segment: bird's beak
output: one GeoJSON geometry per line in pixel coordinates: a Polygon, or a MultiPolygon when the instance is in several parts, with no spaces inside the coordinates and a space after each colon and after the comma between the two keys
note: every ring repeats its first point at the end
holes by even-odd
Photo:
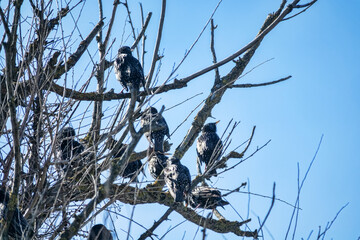
{"type": "Polygon", "coordinates": [[[221,121],[219,120],[214,123],[217,124],[221,121]]]}
{"type": "Polygon", "coordinates": [[[165,152],[162,154],[169,156],[172,154],[165,152]]]}

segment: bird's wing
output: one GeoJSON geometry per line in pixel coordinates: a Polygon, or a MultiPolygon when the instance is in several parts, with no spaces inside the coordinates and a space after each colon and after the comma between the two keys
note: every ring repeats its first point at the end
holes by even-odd
{"type": "Polygon", "coordinates": [[[198,156],[199,157],[201,158],[201,154],[202,156],[205,152],[209,151],[210,148],[209,147],[208,140],[207,142],[206,136],[202,135],[198,138],[197,142],[197,146],[196,148],[198,156]]]}
{"type": "Polygon", "coordinates": [[[137,58],[132,57],[132,61],[131,62],[132,66],[134,69],[135,70],[134,73],[136,76],[136,77],[140,79],[141,83],[143,86],[144,88],[145,86],[145,80],[143,70],[143,68],[140,63],[137,58]]]}
{"type": "Polygon", "coordinates": [[[191,176],[188,168],[187,167],[182,165],[181,168],[178,179],[178,183],[184,191],[188,191],[190,187],[191,181],[191,176]]]}
{"type": "Polygon", "coordinates": [[[166,136],[170,139],[169,128],[167,123],[165,119],[166,118],[161,117],[163,118],[160,118],[159,120],[161,124],[161,125],[165,126],[164,132],[166,136]]]}

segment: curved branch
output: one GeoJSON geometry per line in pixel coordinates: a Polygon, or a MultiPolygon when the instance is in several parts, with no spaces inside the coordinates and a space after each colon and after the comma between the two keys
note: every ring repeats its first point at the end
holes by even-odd
{"type": "Polygon", "coordinates": [[[233,233],[238,236],[251,237],[257,237],[257,231],[252,232],[250,231],[242,231],[240,228],[242,225],[251,221],[251,219],[246,220],[242,222],[223,220],[225,219],[220,220],[210,219],[198,215],[195,211],[180,204],[174,204],[173,199],[169,193],[148,191],[147,188],[141,189],[137,189],[133,187],[122,185],[114,185],[111,187],[111,191],[114,195],[115,199],[125,203],[133,205],[138,204],[152,203],[156,203],[167,206],[172,208],[183,217],[187,220],[195,224],[206,228],[219,233],[233,233]],[[121,192],[121,194],[115,194],[114,191],[121,192]]]}
{"type": "MultiPolygon", "coordinates": [[[[59,95],[69,98],[77,100],[88,101],[98,101],[100,100],[107,101],[119,99],[126,99],[131,97],[131,93],[113,93],[113,89],[103,94],[94,92],[85,93],[61,86],[53,82],[51,84],[50,91],[57,93],[59,95]]],[[[176,89],[179,89],[187,86],[187,84],[176,79],[173,83],[152,88],[149,90],[155,94],[159,94],[165,92],[176,89]]],[[[145,96],[149,94],[145,91],[139,91],[138,96],[145,96]]]]}

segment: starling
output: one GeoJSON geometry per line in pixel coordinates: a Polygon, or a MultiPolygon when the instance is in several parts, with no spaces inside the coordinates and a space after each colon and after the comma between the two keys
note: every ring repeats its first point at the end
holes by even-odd
{"type": "Polygon", "coordinates": [[[141,124],[142,126],[146,125],[150,125],[150,132],[146,132],[145,135],[148,140],[154,147],[154,151],[163,152],[163,144],[165,135],[169,138],[170,138],[169,129],[167,124],[164,118],[160,115],[158,113],[157,109],[153,107],[148,107],[143,113],[141,117],[141,124]],[[164,127],[161,129],[156,131],[152,131],[151,128],[154,124],[160,127],[164,127]]]}
{"type": "MultiPolygon", "coordinates": [[[[219,121],[213,123],[209,123],[203,126],[201,136],[198,138],[196,147],[198,159],[201,163],[205,163],[205,169],[209,166],[211,166],[219,160],[223,146],[221,139],[219,137],[216,132],[216,125],[219,121]]],[[[212,175],[217,176],[216,169],[214,169],[209,172],[210,177],[212,175]]]]}
{"type": "Polygon", "coordinates": [[[198,186],[192,190],[191,194],[189,194],[188,201],[191,207],[195,208],[214,209],[219,206],[223,207],[229,203],[221,198],[221,192],[217,189],[205,186],[198,186]]]}
{"type": "Polygon", "coordinates": [[[180,163],[180,160],[174,157],[171,157],[171,158],[167,160],[167,165],[164,170],[164,179],[167,186],[171,195],[174,199],[175,202],[180,202],[184,201],[184,197],[186,197],[190,189],[191,183],[191,178],[190,173],[188,168],[180,163]]]}
{"type": "Polygon", "coordinates": [[[132,56],[131,49],[127,46],[122,46],[118,51],[118,55],[114,62],[114,68],[116,77],[123,87],[125,89],[128,91],[129,86],[131,92],[132,89],[138,91],[141,83],[145,89],[145,80],[142,66],[138,60],[132,56]]]}
{"type": "Polygon", "coordinates": [[[72,162],[72,159],[79,155],[80,154],[84,151],[84,146],[73,138],[75,138],[75,130],[71,127],[66,127],[61,129],[58,133],[58,135],[56,145],[56,154],[57,158],[66,163],[64,163],[60,164],[61,169],[66,173],[69,168],[69,166],[73,167],[77,167],[82,165],[83,164],[81,160],[79,159],[75,161],[77,162],[72,162]]]}
{"type": "Polygon", "coordinates": [[[92,227],[89,234],[88,240],[113,240],[113,238],[109,230],[102,224],[97,224],[92,227]]]}
{"type": "MultiPolygon", "coordinates": [[[[16,208],[11,222],[9,227],[8,234],[12,238],[20,240],[21,239],[25,239],[26,233],[28,229],[28,224],[26,220],[18,209],[16,208]]],[[[7,206],[9,199],[9,194],[5,191],[2,189],[0,189],[0,221],[4,218],[6,214],[7,206]]],[[[0,229],[2,229],[1,223],[0,225],[0,229]]]]}
{"type": "Polygon", "coordinates": [[[166,167],[167,163],[166,163],[168,158],[165,154],[161,152],[153,151],[150,155],[149,153],[148,167],[150,174],[154,179],[157,179],[160,175],[165,167],[166,167]]]}
{"type": "MultiPolygon", "coordinates": [[[[121,177],[125,178],[129,178],[131,179],[135,176],[136,176],[134,180],[135,181],[137,182],[137,176],[138,172],[141,168],[142,167],[142,163],[141,160],[138,160],[128,163],[121,176],[121,177]]],[[[121,143],[119,150],[115,155],[114,153],[114,158],[120,158],[124,153],[128,145],[121,143]]],[[[142,171],[144,174],[143,170],[142,171]]]]}

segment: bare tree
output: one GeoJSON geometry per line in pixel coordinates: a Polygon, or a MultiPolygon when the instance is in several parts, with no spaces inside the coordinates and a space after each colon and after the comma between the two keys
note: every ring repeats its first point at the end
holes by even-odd
{"type": "MultiPolygon", "coordinates": [[[[158,226],[164,224],[171,212],[177,212],[186,220],[203,228],[203,239],[207,238],[205,230],[220,233],[232,233],[238,236],[258,238],[275,200],[275,185],[269,212],[253,231],[244,227],[252,220],[234,221],[224,218],[215,208],[214,213],[218,219],[202,216],[194,209],[174,201],[161,180],[149,183],[144,187],[132,184],[132,179],[119,181],[128,163],[143,159],[147,160],[147,149],[134,151],[143,134],[151,130],[163,128],[155,124],[139,126],[139,118],[153,96],[186,88],[191,81],[211,71],[215,72],[214,80],[210,83],[211,90],[198,107],[192,111],[197,113],[188,131],[183,133],[183,141],[172,143],[174,148],[165,141],[165,149],[180,161],[196,140],[214,108],[220,104],[225,93],[232,88],[246,88],[266,86],[288,80],[291,76],[268,82],[257,84],[238,84],[237,80],[243,75],[246,68],[264,38],[278,25],[304,12],[314,4],[316,0],[305,3],[299,0],[288,2],[283,0],[277,10],[267,16],[257,35],[248,44],[218,62],[214,45],[216,26],[213,19],[214,12],[198,37],[179,64],[175,66],[167,79],[158,80],[157,76],[162,60],[160,49],[166,12],[166,0],[162,0],[160,23],[151,22],[152,13],[145,14],[140,3],[141,14],[133,14],[127,1],[113,0],[111,14],[104,14],[105,1],[98,0],[99,21],[85,33],[79,30],[78,22],[87,15],[82,10],[86,1],[31,1],[13,0],[0,8],[1,26],[4,31],[1,37],[0,54],[1,59],[0,94],[1,104],[0,126],[1,148],[0,158],[1,166],[1,186],[11,195],[1,222],[1,235],[7,240],[16,209],[20,209],[29,226],[23,237],[31,239],[70,239],[75,236],[88,236],[81,229],[99,214],[118,202],[133,205],[156,203],[167,209],[164,215],[145,230],[139,239],[152,238],[158,226]],[[132,38],[133,43],[130,47],[143,66],[148,64],[145,88],[136,94],[126,92],[116,93],[112,90],[106,90],[107,83],[115,80],[113,69],[113,54],[122,43],[121,37],[112,35],[119,9],[125,10],[127,15],[125,24],[129,24],[130,32],[123,30],[123,35],[132,38]],[[211,32],[210,50],[213,57],[213,64],[187,76],[177,77],[179,67],[184,62],[202,34],[208,28],[211,32]],[[59,158],[57,149],[62,129],[71,124],[75,126],[76,132],[84,149],[66,162],[59,158]],[[158,25],[154,49],[146,49],[147,29],[150,24],[158,25]],[[219,68],[226,64],[233,67],[227,74],[220,75],[219,68]],[[139,18],[143,26],[135,27],[134,18],[139,18]],[[146,63],[145,53],[152,53],[150,62],[146,63]],[[123,152],[115,158],[121,147],[123,152]],[[85,56],[90,60],[84,63],[85,56]]],[[[206,185],[208,180],[217,178],[209,173],[216,168],[219,176],[232,169],[251,157],[265,145],[252,152],[248,152],[255,130],[255,126],[241,150],[228,151],[231,134],[237,124],[229,123],[226,134],[222,135],[223,147],[220,160],[202,172],[199,166],[198,175],[192,179],[191,189],[200,184],[206,185]],[[236,164],[230,165],[226,162],[233,157],[239,160],[236,164]]],[[[246,184],[242,185],[227,194],[233,194],[246,184]]],[[[163,114],[164,106],[158,114],[163,114]]],[[[142,168],[147,164],[144,160],[142,168]]]]}

